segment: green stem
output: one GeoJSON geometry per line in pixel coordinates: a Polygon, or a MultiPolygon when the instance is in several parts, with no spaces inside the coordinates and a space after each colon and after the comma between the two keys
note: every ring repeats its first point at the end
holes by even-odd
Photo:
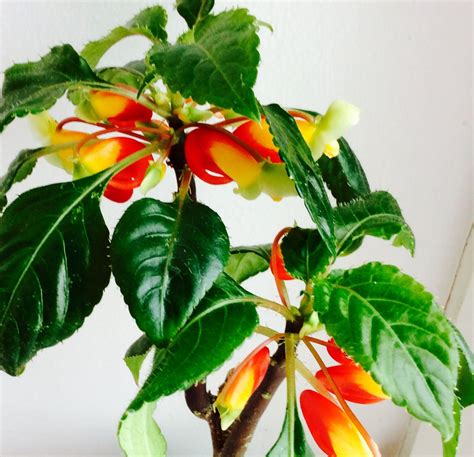
{"type": "Polygon", "coordinates": [[[295,457],[294,451],[295,449],[295,442],[294,429],[295,419],[296,397],[295,368],[295,352],[297,335],[291,333],[285,334],[285,356],[286,362],[285,366],[287,385],[287,403],[288,425],[288,457],[295,457]]]}
{"type": "Polygon", "coordinates": [[[253,301],[261,306],[261,307],[269,309],[279,313],[287,320],[293,322],[295,318],[290,309],[280,304],[264,298],[260,297],[253,297],[253,301]]]}
{"type": "Polygon", "coordinates": [[[302,361],[297,358],[296,357],[295,362],[296,371],[315,389],[315,390],[322,395],[331,401],[334,402],[333,398],[329,392],[326,388],[313,374],[305,365],[302,361]]]}

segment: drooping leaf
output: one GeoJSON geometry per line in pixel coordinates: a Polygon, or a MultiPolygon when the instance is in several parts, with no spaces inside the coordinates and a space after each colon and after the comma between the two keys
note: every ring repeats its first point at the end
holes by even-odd
{"type": "Polygon", "coordinates": [[[146,335],[143,335],[139,338],[130,346],[125,355],[124,360],[127,366],[131,372],[136,384],[138,385],[140,372],[142,366],[147,356],[152,349],[153,345],[146,335]]]}
{"type": "Polygon", "coordinates": [[[115,28],[101,39],[89,42],[82,51],[81,54],[91,67],[95,68],[104,54],[114,45],[121,40],[129,36],[140,35],[150,39],[153,42],[167,41],[166,23],[167,25],[167,13],[165,9],[157,5],[145,9],[140,12],[124,26],[120,26],[115,28]]]}
{"type": "Polygon", "coordinates": [[[40,154],[41,148],[30,150],[22,150],[10,164],[5,175],[0,178],[0,211],[6,206],[7,202],[6,194],[15,183],[20,182],[28,177],[32,172],[36,164],[37,160],[40,154]]]}
{"type": "Polygon", "coordinates": [[[5,71],[5,77],[2,89],[2,97],[0,101],[0,132],[16,117],[22,117],[31,113],[37,113],[50,108],[70,87],[83,85],[92,87],[105,84],[92,70],[84,59],[78,55],[72,47],[68,44],[52,48],[51,52],[38,61],[14,65],[5,71]]]}
{"type": "Polygon", "coordinates": [[[377,191],[346,204],[338,206],[334,211],[335,230],[337,241],[337,251],[339,255],[352,252],[354,243],[358,243],[360,239],[366,236],[373,236],[388,240],[393,239],[393,245],[405,247],[413,256],[415,247],[415,239],[412,231],[405,221],[397,202],[390,193],[382,191],[377,191]]]}
{"type": "Polygon", "coordinates": [[[165,457],[167,449],[166,441],[161,431],[153,418],[153,414],[156,408],[156,402],[144,403],[141,408],[135,411],[130,411],[125,418],[120,421],[118,431],[119,441],[121,448],[127,457],[165,457]]]}
{"type": "Polygon", "coordinates": [[[112,243],[112,259],[113,273],[131,313],[140,328],[155,345],[160,346],[167,343],[179,330],[223,269],[229,257],[229,242],[225,227],[218,215],[206,206],[186,199],[166,204],[150,198],[144,198],[130,206],[119,221],[114,233],[112,243]]]}
{"type": "Polygon", "coordinates": [[[99,204],[102,192],[111,174],[109,170],[98,175],[65,184],[56,184],[35,189],[23,194],[8,207],[0,219],[0,367],[11,375],[19,374],[30,359],[41,349],[55,344],[67,338],[77,330],[101,298],[110,276],[108,231],[100,211],[99,204]]]}
{"type": "Polygon", "coordinates": [[[452,325],[459,352],[460,364],[459,362],[458,379],[456,393],[461,407],[464,408],[474,404],[474,355],[462,335],[456,327],[452,325]]]}
{"type": "Polygon", "coordinates": [[[131,410],[139,409],[145,402],[149,402],[183,389],[187,388],[204,377],[217,368],[229,358],[234,350],[252,333],[258,322],[258,316],[254,304],[247,302],[238,302],[239,298],[251,296],[227,275],[222,274],[200,303],[184,326],[174,338],[166,349],[156,358],[154,366],[150,375],[130,407],[131,410]]]}
{"type": "Polygon", "coordinates": [[[265,271],[269,268],[271,251],[271,245],[261,245],[259,246],[244,246],[232,248],[230,256],[224,271],[233,279],[237,282],[240,283],[257,274],[265,271]]]}
{"type": "Polygon", "coordinates": [[[215,15],[209,15],[198,22],[186,41],[173,45],[156,46],[149,57],[150,63],[154,65],[158,74],[162,76],[163,80],[173,91],[178,92],[185,97],[191,97],[199,104],[211,103],[223,108],[228,108],[255,120],[259,120],[259,109],[252,89],[255,83],[260,56],[258,50],[259,41],[255,18],[244,9],[236,9],[215,15]]]}
{"type": "Polygon", "coordinates": [[[296,407],[295,409],[294,436],[294,448],[290,451],[288,448],[289,445],[288,440],[288,429],[289,425],[288,416],[288,411],[286,412],[284,422],[279,437],[265,457],[285,457],[291,455],[295,457],[313,457],[314,455],[306,440],[305,433],[296,407]]]}
{"type": "Polygon", "coordinates": [[[327,280],[316,283],[314,290],[314,307],[326,329],[340,347],[374,377],[395,404],[405,407],[409,413],[421,420],[429,422],[440,431],[444,440],[449,440],[454,433],[455,423],[452,415],[457,375],[458,355],[455,337],[451,326],[431,294],[412,278],[402,273],[397,267],[375,263],[369,263],[357,269],[333,272],[327,280]]]}
{"type": "Polygon", "coordinates": [[[178,13],[184,18],[189,28],[192,28],[198,21],[210,13],[214,5],[214,0],[177,0],[176,4],[178,13]]]}
{"type": "Polygon", "coordinates": [[[299,194],[303,199],[308,210],[317,227],[320,234],[330,253],[335,256],[335,242],[332,210],[328,199],[317,163],[312,159],[311,152],[300,133],[293,117],[277,105],[273,104],[263,107],[264,114],[269,125],[275,142],[280,149],[280,155],[286,164],[289,175],[294,181],[299,194]]]}
{"type": "Polygon", "coordinates": [[[333,258],[330,254],[319,233],[315,230],[303,229],[295,227],[283,238],[281,245],[281,249],[284,261],[285,268],[293,277],[305,281],[314,280],[318,274],[325,272],[328,266],[333,262],[333,258]]]}

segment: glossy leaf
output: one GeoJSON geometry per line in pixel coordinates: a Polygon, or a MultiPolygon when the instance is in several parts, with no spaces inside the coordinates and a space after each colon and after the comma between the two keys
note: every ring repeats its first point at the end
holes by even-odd
{"type": "Polygon", "coordinates": [[[460,404],[462,408],[466,408],[474,403],[474,355],[462,335],[456,327],[452,325],[457,344],[459,351],[459,356],[460,360],[458,374],[458,379],[456,393],[460,404]]]}
{"type": "Polygon", "coordinates": [[[214,5],[214,0],[177,0],[176,5],[178,13],[184,18],[189,28],[191,28],[200,20],[208,14],[212,9],[214,5]]]}
{"type": "Polygon", "coordinates": [[[391,398],[394,403],[407,409],[409,413],[421,420],[429,422],[442,433],[443,439],[448,440],[454,434],[455,424],[452,414],[457,376],[458,355],[454,332],[439,306],[435,303],[432,295],[413,279],[395,267],[378,263],[369,263],[357,269],[333,272],[327,279],[316,284],[314,291],[314,306],[328,333],[343,350],[366,370],[391,398]]]}
{"type": "Polygon", "coordinates": [[[150,198],[144,198],[129,207],[117,225],[112,242],[112,259],[113,273],[131,313],[140,328],[155,345],[161,346],[167,343],[180,329],[204,295],[224,268],[229,256],[229,240],[224,226],[219,216],[205,205],[187,200],[177,200],[171,203],[163,203],[150,198]]]}
{"type": "Polygon", "coordinates": [[[88,43],[82,51],[81,54],[92,68],[96,67],[103,55],[114,45],[121,40],[127,37],[137,35],[144,36],[154,42],[166,41],[167,37],[166,27],[167,21],[167,14],[165,9],[158,5],[147,8],[141,11],[124,26],[120,26],[115,28],[102,38],[88,43]]]}
{"type": "Polygon", "coordinates": [[[42,148],[27,150],[22,150],[10,164],[5,175],[0,178],[0,211],[6,206],[7,202],[6,194],[15,183],[20,182],[28,177],[32,172],[36,164],[38,158],[41,154],[42,148]]]}
{"type": "Polygon", "coordinates": [[[22,117],[32,113],[38,113],[51,107],[69,88],[80,85],[93,86],[106,84],[99,78],[95,74],[84,59],[78,55],[69,44],[54,47],[48,54],[38,61],[13,65],[5,71],[5,75],[0,103],[0,131],[16,117],[22,117]]]}
{"type": "Polygon", "coordinates": [[[405,247],[413,256],[415,247],[415,241],[413,233],[405,221],[397,202],[392,195],[387,192],[377,191],[346,204],[338,206],[334,212],[335,227],[337,242],[337,250],[339,255],[352,252],[354,244],[365,236],[373,236],[388,240],[393,239],[393,245],[405,247]]]}
{"type": "Polygon", "coordinates": [[[119,425],[118,434],[120,446],[127,457],[165,457],[167,448],[165,439],[158,426],[153,418],[153,414],[156,408],[156,402],[149,403],[144,403],[140,409],[127,414],[126,419],[122,419],[119,425]]]}
{"type": "Polygon", "coordinates": [[[314,280],[318,274],[324,273],[328,267],[333,262],[333,258],[330,254],[319,233],[315,230],[303,229],[295,227],[284,237],[281,244],[281,248],[284,260],[285,268],[293,277],[305,281],[314,280]]]}
{"type": "Polygon", "coordinates": [[[222,274],[195,310],[185,325],[172,340],[166,350],[162,351],[156,359],[151,373],[135,399],[130,406],[130,410],[137,410],[146,402],[154,401],[163,396],[169,395],[179,390],[185,389],[203,378],[217,368],[229,358],[234,350],[252,333],[258,322],[258,317],[254,303],[241,302],[237,299],[251,295],[226,275],[222,274]]]}
{"type": "Polygon", "coordinates": [[[41,349],[55,344],[74,334],[101,298],[110,276],[108,231],[99,208],[101,194],[110,176],[110,171],[104,173],[70,183],[52,185],[31,190],[18,198],[6,209],[0,221],[0,367],[10,374],[15,375],[20,373],[28,361],[41,349]]]}
{"type": "Polygon", "coordinates": [[[323,155],[318,161],[323,178],[328,187],[338,203],[346,203],[356,198],[361,197],[370,193],[370,188],[364,171],[359,161],[348,143],[343,137],[338,140],[340,149],[338,155],[334,158],[329,158],[323,155]]]}
{"type": "Polygon", "coordinates": [[[215,15],[209,15],[197,23],[191,35],[187,36],[186,42],[171,45],[155,46],[154,51],[149,57],[149,61],[155,66],[157,72],[168,86],[185,97],[192,97],[197,103],[204,104],[208,102],[223,108],[228,108],[256,120],[259,119],[259,110],[252,89],[255,83],[260,56],[257,48],[259,44],[256,21],[245,9],[235,9],[215,15]]]}
{"type": "Polygon", "coordinates": [[[278,105],[273,104],[262,108],[276,144],[280,149],[280,155],[286,165],[289,175],[294,181],[299,194],[303,199],[308,210],[317,227],[320,234],[330,253],[335,256],[335,242],[332,210],[328,199],[317,163],[312,159],[311,152],[301,135],[294,119],[278,105]]]}
{"type": "Polygon", "coordinates": [[[225,268],[225,272],[233,279],[237,282],[240,283],[251,277],[268,269],[270,264],[271,245],[262,245],[258,246],[238,247],[231,249],[231,254],[228,262],[225,268]]]}
{"type": "Polygon", "coordinates": [[[153,345],[149,339],[144,335],[139,338],[130,346],[125,355],[124,360],[127,366],[131,372],[136,384],[138,384],[139,380],[140,371],[143,364],[146,358],[153,347],[153,345]]]}
{"type": "Polygon", "coordinates": [[[296,406],[295,408],[294,437],[294,448],[290,451],[288,448],[289,445],[288,440],[288,429],[289,425],[288,416],[288,412],[286,412],[281,432],[277,440],[265,457],[284,457],[291,455],[295,457],[313,457],[314,455],[306,440],[305,434],[296,406]]]}

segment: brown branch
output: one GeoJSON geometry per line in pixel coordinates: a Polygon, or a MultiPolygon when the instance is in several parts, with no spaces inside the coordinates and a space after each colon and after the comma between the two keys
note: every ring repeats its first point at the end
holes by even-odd
{"type": "Polygon", "coordinates": [[[209,425],[214,453],[215,456],[219,456],[224,445],[227,434],[221,430],[219,414],[212,408],[216,397],[207,391],[206,383],[205,381],[201,381],[185,391],[185,398],[188,407],[195,416],[206,421],[209,425]]]}

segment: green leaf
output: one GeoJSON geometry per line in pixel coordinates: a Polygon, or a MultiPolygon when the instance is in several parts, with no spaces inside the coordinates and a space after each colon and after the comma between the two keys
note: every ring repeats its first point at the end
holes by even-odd
{"type": "Polygon", "coordinates": [[[209,14],[212,9],[214,5],[214,0],[177,0],[176,5],[178,13],[184,18],[187,24],[190,29],[200,20],[204,17],[209,14]]]}
{"type": "Polygon", "coordinates": [[[281,249],[284,261],[285,268],[293,277],[305,281],[314,280],[319,273],[324,273],[333,262],[333,258],[330,254],[319,233],[315,230],[303,229],[295,227],[283,238],[281,245],[281,249]]]}
{"type": "Polygon", "coordinates": [[[459,358],[460,360],[458,372],[458,380],[456,392],[459,402],[462,408],[466,408],[474,403],[474,356],[467,343],[457,328],[452,323],[452,326],[456,340],[459,352],[459,358]]]}
{"type": "Polygon", "coordinates": [[[153,345],[149,339],[144,334],[132,344],[127,351],[125,355],[124,360],[127,366],[131,372],[135,382],[138,386],[140,371],[144,361],[151,350],[153,345]]]}
{"type": "Polygon", "coordinates": [[[110,276],[108,231],[99,208],[100,196],[112,172],[107,172],[70,183],[52,185],[31,190],[18,198],[6,209],[0,220],[0,367],[8,373],[14,375],[21,373],[27,361],[31,359],[38,350],[56,344],[73,334],[81,325],[101,298],[110,276]]]}
{"type": "Polygon", "coordinates": [[[160,6],[154,6],[145,9],[140,12],[130,21],[124,26],[116,27],[103,38],[88,43],[81,52],[81,54],[91,67],[95,68],[105,53],[114,45],[121,40],[127,37],[137,35],[142,35],[154,42],[159,42],[167,40],[166,26],[167,22],[167,14],[165,9],[160,6]]]}
{"type": "Polygon", "coordinates": [[[335,229],[337,241],[337,249],[338,255],[343,255],[353,251],[354,243],[357,247],[359,242],[364,236],[373,236],[388,240],[393,239],[393,245],[405,247],[413,256],[415,247],[415,241],[413,233],[405,221],[397,202],[390,193],[382,191],[377,191],[346,204],[338,206],[334,212],[335,229]]]}
{"type": "Polygon", "coordinates": [[[121,218],[114,232],[111,249],[113,273],[131,313],[140,328],[156,346],[161,346],[170,340],[184,324],[196,306],[224,268],[229,256],[229,242],[225,227],[218,215],[206,206],[186,199],[166,204],[150,198],[144,198],[130,206],[121,218]]]}
{"type": "Polygon", "coordinates": [[[256,120],[260,119],[258,106],[252,89],[256,81],[257,69],[260,59],[258,50],[259,40],[255,18],[244,9],[236,9],[215,15],[209,15],[198,22],[193,30],[194,42],[157,46],[149,58],[150,63],[154,65],[157,72],[173,92],[180,92],[183,97],[191,97],[199,104],[211,103],[223,108],[230,108],[236,112],[256,120]]]}
{"type": "Polygon", "coordinates": [[[310,214],[317,227],[320,234],[330,253],[335,256],[335,244],[333,218],[331,206],[328,199],[317,163],[312,159],[310,150],[301,135],[293,118],[277,104],[262,107],[276,144],[280,149],[280,154],[286,165],[290,176],[294,181],[299,194],[303,199],[310,214]]]}
{"type": "Polygon", "coordinates": [[[22,117],[32,113],[38,113],[49,108],[55,104],[56,100],[62,96],[66,90],[74,86],[84,85],[89,86],[104,84],[102,80],[98,78],[83,58],[79,56],[71,46],[66,44],[52,48],[51,52],[36,62],[16,64],[6,70],[2,91],[2,98],[0,102],[0,132],[16,117],[22,117]]]}
{"type": "Polygon", "coordinates": [[[269,268],[271,251],[271,245],[261,245],[259,246],[245,246],[232,248],[230,257],[224,271],[233,279],[237,282],[240,283],[257,274],[265,271],[269,268]]]}
{"type": "Polygon", "coordinates": [[[7,202],[6,194],[15,183],[20,182],[28,177],[32,172],[36,164],[38,158],[41,154],[42,148],[34,149],[22,150],[10,164],[6,174],[0,178],[0,211],[6,206],[7,202]]]}
{"type": "Polygon", "coordinates": [[[376,263],[370,263],[356,269],[331,273],[327,280],[314,284],[314,306],[329,335],[333,337],[338,345],[367,371],[371,374],[396,405],[406,407],[409,413],[421,420],[429,422],[440,431],[444,440],[449,440],[454,433],[455,423],[452,415],[457,375],[458,355],[454,332],[439,306],[434,301],[433,296],[411,277],[402,273],[397,267],[376,263]]]}
{"type": "Polygon", "coordinates": [[[338,140],[340,148],[339,154],[334,158],[329,158],[323,155],[318,161],[323,179],[338,203],[343,203],[348,202],[358,197],[361,197],[370,193],[370,188],[364,171],[359,161],[347,142],[343,137],[338,140]]]}
{"type": "Polygon", "coordinates": [[[156,402],[144,403],[140,409],[128,412],[120,421],[118,431],[119,443],[126,456],[131,457],[165,457],[167,448],[165,439],[158,426],[153,418],[153,414],[156,408],[156,402]]]}
{"type": "Polygon", "coordinates": [[[294,449],[288,449],[288,428],[289,424],[288,417],[288,410],[286,413],[282,429],[278,438],[274,445],[266,455],[266,457],[282,457],[290,455],[297,457],[313,457],[314,455],[306,440],[305,433],[296,407],[295,409],[294,436],[294,449]]]}
{"type": "Polygon", "coordinates": [[[222,274],[195,310],[186,324],[173,339],[168,347],[156,359],[151,373],[129,409],[137,410],[146,402],[154,401],[163,396],[169,395],[179,390],[185,389],[203,378],[217,368],[229,358],[234,350],[252,333],[258,322],[258,317],[254,303],[238,300],[251,295],[226,275],[222,274]]]}
{"type": "Polygon", "coordinates": [[[454,404],[453,413],[453,417],[455,424],[455,430],[452,437],[447,441],[443,441],[442,446],[443,444],[443,457],[455,457],[456,455],[459,442],[461,423],[461,407],[458,400],[455,400],[454,404]]]}

